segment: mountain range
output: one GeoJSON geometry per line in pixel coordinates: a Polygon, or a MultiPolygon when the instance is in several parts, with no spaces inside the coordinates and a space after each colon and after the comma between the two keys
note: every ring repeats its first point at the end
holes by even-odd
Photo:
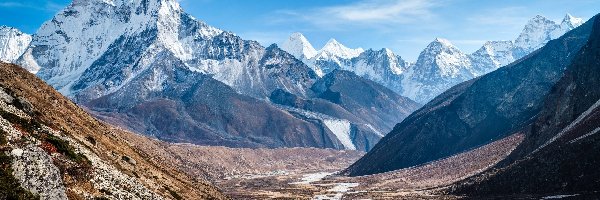
{"type": "Polygon", "coordinates": [[[426,47],[420,54],[416,62],[412,63],[406,61],[388,49],[374,50],[353,49],[346,47],[332,38],[322,49],[317,51],[301,33],[294,33],[282,44],[282,48],[307,64],[321,76],[336,69],[341,69],[351,71],[362,77],[369,79],[387,87],[402,95],[424,104],[451,87],[457,84],[488,73],[517,60],[545,45],[549,40],[558,38],[568,31],[582,24],[583,20],[567,14],[561,22],[557,23],[539,15],[529,20],[518,38],[512,41],[488,41],[478,50],[471,54],[465,54],[446,39],[437,38],[426,47]]]}
{"type": "MultiPolygon", "coordinates": [[[[416,111],[395,127],[393,131],[387,135],[366,155],[357,162],[347,169],[346,173],[355,176],[385,172],[409,167],[422,164],[443,158],[481,146],[516,133],[524,132],[525,127],[541,116],[540,112],[544,109],[548,94],[553,92],[556,84],[563,76],[569,66],[581,60],[579,53],[588,51],[584,47],[590,38],[595,20],[591,20],[557,39],[549,42],[540,49],[515,62],[488,74],[460,84],[446,91],[420,109],[416,111]]],[[[526,140],[537,140],[535,136],[528,136],[526,140]]],[[[552,112],[561,112],[557,107],[552,107],[552,112]]],[[[542,144],[536,143],[531,146],[538,147],[542,144]]],[[[544,136],[543,140],[549,139],[544,136]]]]}
{"type": "Polygon", "coordinates": [[[284,44],[266,46],[209,25],[184,12],[176,0],[76,0],[43,25],[36,34],[29,35],[9,27],[0,27],[0,199],[187,199],[268,198],[299,198],[334,199],[416,198],[451,199],[464,197],[477,199],[550,198],[598,196],[600,132],[600,19],[598,15],[586,22],[567,14],[560,24],[538,15],[529,21],[517,39],[509,41],[489,41],[474,53],[465,54],[445,38],[435,38],[420,54],[415,63],[408,62],[388,49],[351,49],[332,38],[317,51],[301,33],[294,33],[284,44]]]}
{"type": "MultiPolygon", "coordinates": [[[[350,102],[348,96],[356,97],[365,95],[335,90],[315,91],[313,85],[327,80],[294,56],[274,45],[265,48],[255,41],[245,40],[234,34],[208,25],[185,13],[175,0],[145,1],[94,1],[75,1],[44,24],[31,38],[31,42],[24,40],[17,45],[11,44],[8,52],[24,52],[18,58],[9,60],[21,65],[100,118],[127,129],[169,141],[211,145],[224,145],[232,147],[309,147],[368,150],[399,121],[421,105],[391,92],[375,83],[366,84],[365,89],[384,95],[365,96],[367,104],[350,102]],[[292,95],[301,99],[319,98],[328,105],[335,107],[336,113],[330,113],[328,109],[307,111],[303,108],[295,108],[272,102],[271,98],[276,91],[292,95]],[[319,97],[322,92],[340,92],[343,100],[339,101],[319,97]],[[400,103],[389,104],[392,100],[400,103]]],[[[321,56],[332,55],[343,46],[333,41],[327,51],[319,52],[321,56]]],[[[364,78],[357,76],[351,78],[335,80],[365,82],[364,78]]],[[[352,57],[361,52],[354,52],[345,57],[352,57]]]]}

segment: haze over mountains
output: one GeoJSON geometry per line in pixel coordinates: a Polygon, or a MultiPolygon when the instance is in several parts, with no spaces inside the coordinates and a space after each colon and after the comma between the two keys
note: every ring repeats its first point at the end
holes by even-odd
{"type": "Polygon", "coordinates": [[[568,31],[582,24],[583,20],[567,14],[563,20],[559,23],[550,20],[542,16],[536,16],[528,21],[519,37],[513,41],[488,41],[478,50],[470,55],[462,52],[449,41],[438,37],[422,51],[416,62],[412,63],[406,61],[388,49],[374,50],[353,49],[346,47],[332,38],[322,49],[317,51],[301,33],[294,33],[282,44],[282,48],[301,60],[321,75],[336,69],[341,69],[354,72],[358,75],[381,84],[404,96],[408,97],[420,103],[424,104],[451,87],[457,84],[488,73],[521,58],[546,44],[549,40],[558,38],[568,31]]]}

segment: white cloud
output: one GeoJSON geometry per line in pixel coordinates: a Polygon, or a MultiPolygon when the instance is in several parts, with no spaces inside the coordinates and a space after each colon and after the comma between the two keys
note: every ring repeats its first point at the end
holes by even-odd
{"type": "Polygon", "coordinates": [[[421,23],[426,20],[430,20],[436,16],[432,9],[438,7],[445,1],[423,0],[364,0],[350,4],[318,8],[310,10],[280,10],[276,13],[284,16],[272,18],[271,22],[278,23],[286,22],[297,20],[312,23],[321,27],[334,28],[338,25],[380,26],[384,24],[406,24],[421,23]]]}

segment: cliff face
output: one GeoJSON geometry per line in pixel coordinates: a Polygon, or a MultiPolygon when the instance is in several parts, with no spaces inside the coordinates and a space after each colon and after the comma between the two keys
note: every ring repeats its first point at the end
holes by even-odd
{"type": "Polygon", "coordinates": [[[154,160],[142,154],[140,150],[126,142],[123,137],[131,133],[119,130],[97,121],[76,105],[29,72],[16,65],[0,63],[0,125],[2,156],[2,186],[6,185],[8,180],[16,180],[17,185],[10,186],[16,190],[27,191],[22,193],[0,192],[0,199],[8,199],[21,194],[37,196],[43,199],[76,199],[101,197],[123,199],[154,199],[205,198],[226,199],[217,189],[206,182],[190,179],[172,167],[167,161],[154,160]]]}

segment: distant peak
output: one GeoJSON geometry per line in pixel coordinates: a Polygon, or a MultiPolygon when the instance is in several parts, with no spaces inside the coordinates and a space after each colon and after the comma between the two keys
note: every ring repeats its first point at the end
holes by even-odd
{"type": "Polygon", "coordinates": [[[343,45],[336,40],[337,39],[332,38],[330,39],[329,39],[325,46],[331,45],[336,46],[345,46],[343,45]]]}
{"type": "Polygon", "coordinates": [[[536,16],[529,20],[528,24],[530,25],[534,25],[534,26],[538,24],[556,24],[555,22],[549,19],[544,16],[540,15],[536,15],[536,16]]]}
{"type": "Polygon", "coordinates": [[[302,33],[298,32],[294,32],[289,36],[288,40],[284,42],[281,46],[281,48],[294,56],[299,59],[305,58],[309,59],[316,55],[317,52],[312,45],[308,40],[302,33]]]}
{"type": "Polygon", "coordinates": [[[351,49],[345,46],[339,42],[335,39],[331,38],[319,52],[319,55],[328,57],[331,56],[335,56],[348,59],[359,56],[365,50],[361,49],[363,48],[351,49]]]}
{"type": "Polygon", "coordinates": [[[572,27],[573,28],[578,26],[584,23],[584,20],[582,18],[578,18],[571,15],[572,14],[567,13],[564,18],[561,24],[564,25],[568,25],[572,27]]]}
{"type": "Polygon", "coordinates": [[[452,47],[454,46],[449,40],[442,38],[437,38],[431,43],[433,44],[435,44],[433,45],[438,44],[442,46],[448,47],[452,47]]]}
{"type": "Polygon", "coordinates": [[[290,37],[291,38],[305,38],[305,37],[302,33],[298,32],[295,32],[291,34],[290,37]]]}

